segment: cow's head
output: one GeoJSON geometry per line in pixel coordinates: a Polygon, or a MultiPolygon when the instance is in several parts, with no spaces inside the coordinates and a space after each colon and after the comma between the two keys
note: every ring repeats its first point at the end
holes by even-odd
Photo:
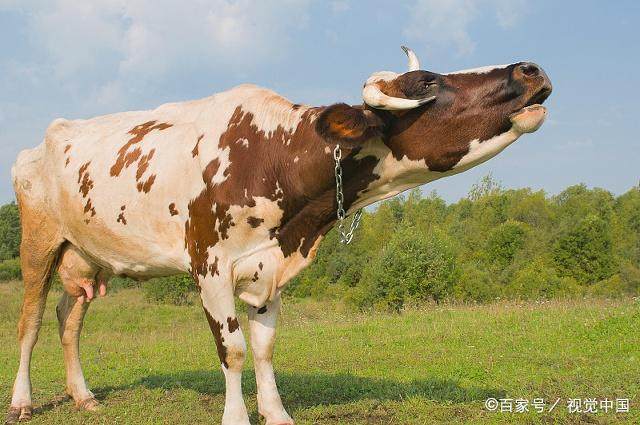
{"type": "Polygon", "coordinates": [[[444,74],[421,70],[416,55],[409,49],[402,47],[409,58],[409,71],[401,74],[386,71],[374,73],[365,83],[363,91],[364,107],[353,107],[343,104],[333,105],[324,110],[317,122],[317,130],[331,141],[352,147],[379,136],[391,151],[395,160],[413,163],[432,172],[462,171],[493,156],[524,133],[533,132],[539,128],[546,116],[546,108],[541,105],[552,91],[551,82],[543,70],[535,63],[523,62],[444,74]]]}

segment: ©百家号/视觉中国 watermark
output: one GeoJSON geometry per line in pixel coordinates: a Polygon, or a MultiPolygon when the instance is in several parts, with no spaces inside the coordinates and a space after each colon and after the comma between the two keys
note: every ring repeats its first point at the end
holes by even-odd
{"type": "Polygon", "coordinates": [[[542,398],[527,399],[523,398],[487,398],[484,403],[485,409],[491,412],[508,413],[518,413],[535,412],[537,413],[552,412],[557,409],[565,408],[568,413],[628,413],[630,410],[630,402],[629,398],[617,398],[613,399],[605,398],[600,399],[596,398],[571,398],[564,400],[560,398],[549,400],[542,398]]]}

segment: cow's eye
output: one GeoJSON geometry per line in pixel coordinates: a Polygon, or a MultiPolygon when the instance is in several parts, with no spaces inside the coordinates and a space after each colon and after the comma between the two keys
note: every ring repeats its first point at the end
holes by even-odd
{"type": "Polygon", "coordinates": [[[418,84],[416,86],[414,94],[418,95],[422,95],[427,93],[428,92],[430,88],[434,87],[436,85],[436,81],[434,80],[420,80],[418,84]]]}
{"type": "Polygon", "coordinates": [[[402,92],[409,98],[416,99],[431,95],[437,83],[437,75],[426,71],[413,71],[405,74],[403,78],[401,78],[399,82],[402,92]]]}
{"type": "Polygon", "coordinates": [[[429,80],[422,80],[422,84],[425,88],[429,88],[431,86],[435,85],[436,83],[435,79],[431,79],[429,80]]]}

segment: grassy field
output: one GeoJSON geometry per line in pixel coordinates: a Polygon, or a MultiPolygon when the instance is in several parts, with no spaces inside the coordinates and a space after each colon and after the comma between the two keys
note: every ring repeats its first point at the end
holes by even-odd
{"type": "MultiPolygon", "coordinates": [[[[615,301],[597,300],[535,304],[500,303],[486,306],[441,306],[395,315],[353,313],[337,304],[285,301],[275,358],[278,381],[285,405],[298,424],[414,424],[437,423],[640,423],[640,302],[632,300],[615,301]],[[487,398],[543,398],[550,403],[562,398],[552,413],[501,413],[485,410],[483,401],[487,398]],[[567,413],[566,403],[569,398],[627,398],[631,400],[630,413],[567,413]]],[[[111,294],[91,305],[82,338],[83,362],[88,383],[104,405],[102,411],[93,414],[75,411],[71,402],[63,398],[64,375],[54,310],[59,293],[51,292],[33,363],[34,402],[37,408],[32,423],[176,424],[219,423],[224,405],[223,382],[212,337],[199,306],[181,307],[146,304],[140,291],[128,289],[111,294]]],[[[18,359],[15,330],[21,298],[20,283],[0,283],[0,401],[7,407],[18,359]]],[[[256,387],[249,359],[244,376],[244,392],[252,423],[260,423],[255,400],[256,387]]]]}

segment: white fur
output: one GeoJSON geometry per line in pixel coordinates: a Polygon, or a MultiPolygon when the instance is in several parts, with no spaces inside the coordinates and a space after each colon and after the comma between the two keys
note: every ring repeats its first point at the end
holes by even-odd
{"type": "Polygon", "coordinates": [[[457,172],[461,172],[488,160],[499,153],[516,140],[521,135],[512,129],[490,139],[482,142],[477,139],[470,142],[469,151],[454,167],[457,172]]]}
{"type": "Polygon", "coordinates": [[[496,69],[504,69],[512,64],[502,64],[500,65],[493,65],[474,68],[461,70],[447,73],[444,75],[467,74],[485,74],[490,72],[496,69]]]}

